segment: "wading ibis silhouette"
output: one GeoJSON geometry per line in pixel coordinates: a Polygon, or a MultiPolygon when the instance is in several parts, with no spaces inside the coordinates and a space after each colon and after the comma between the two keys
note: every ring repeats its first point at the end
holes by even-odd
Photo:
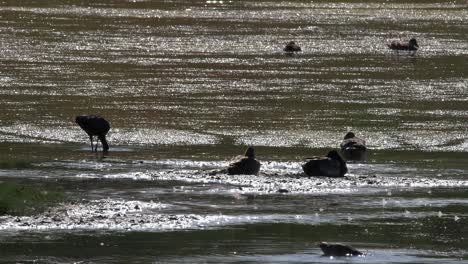
{"type": "Polygon", "coordinates": [[[106,152],[110,149],[109,148],[106,138],[107,133],[110,129],[110,123],[103,118],[99,116],[91,115],[86,116],[77,116],[75,121],[89,136],[91,143],[91,150],[97,151],[98,141],[96,141],[96,145],[93,150],[93,136],[97,136],[101,142],[103,147],[103,151],[106,152]]]}

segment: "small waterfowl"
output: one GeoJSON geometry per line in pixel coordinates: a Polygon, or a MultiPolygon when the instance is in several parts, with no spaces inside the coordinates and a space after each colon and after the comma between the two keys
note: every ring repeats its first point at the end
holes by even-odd
{"type": "Polygon", "coordinates": [[[238,159],[239,160],[230,164],[226,172],[230,175],[237,175],[241,174],[250,175],[254,175],[258,174],[261,164],[255,158],[255,152],[253,148],[254,147],[248,147],[244,155],[238,159]]]}
{"type": "Polygon", "coordinates": [[[97,136],[101,142],[103,147],[103,151],[106,152],[109,150],[109,146],[106,137],[107,134],[110,129],[110,125],[108,121],[103,118],[99,116],[91,115],[86,116],[77,116],[74,121],[87,133],[90,139],[91,143],[91,150],[97,151],[98,143],[97,141],[94,150],[93,147],[93,136],[97,136]]]}
{"type": "Polygon", "coordinates": [[[283,50],[288,53],[300,52],[301,50],[300,46],[297,45],[294,41],[290,41],[285,47],[283,50]]]}
{"type": "Polygon", "coordinates": [[[345,136],[341,144],[340,143],[341,153],[345,159],[350,160],[364,160],[366,159],[367,149],[365,140],[362,139],[355,136],[356,135],[352,132],[348,132],[345,136]]]}
{"type": "Polygon", "coordinates": [[[338,151],[332,150],[324,157],[318,157],[308,158],[306,163],[302,166],[304,171],[306,175],[311,176],[317,176],[338,177],[342,177],[348,172],[347,168],[346,163],[337,152],[338,151]]]}
{"type": "Polygon", "coordinates": [[[325,242],[321,242],[319,245],[325,256],[343,257],[348,256],[359,256],[364,255],[363,253],[350,246],[345,245],[337,243],[332,244],[325,242]]]}
{"type": "Polygon", "coordinates": [[[404,51],[411,51],[415,52],[417,51],[419,47],[417,42],[415,38],[411,38],[408,43],[404,43],[399,41],[393,41],[386,45],[392,50],[399,51],[403,50],[404,51]]]}

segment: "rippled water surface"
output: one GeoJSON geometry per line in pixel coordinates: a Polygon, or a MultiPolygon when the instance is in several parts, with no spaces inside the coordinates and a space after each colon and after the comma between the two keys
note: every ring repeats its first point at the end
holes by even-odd
{"type": "Polygon", "coordinates": [[[32,214],[0,216],[0,262],[43,263],[463,263],[468,263],[468,73],[468,5],[466,1],[234,1],[73,1],[0,1],[0,181],[64,193],[64,201],[32,214]],[[350,162],[347,176],[342,179],[304,177],[301,166],[307,157],[321,155],[338,146],[348,130],[365,139],[370,150],[367,162],[350,162]],[[88,136],[74,123],[75,115],[98,114],[110,121],[112,127],[108,135],[110,153],[91,153],[88,136]],[[232,157],[242,153],[248,145],[254,145],[262,167],[258,176],[232,176],[212,172],[227,167],[232,157]],[[355,258],[325,258],[317,245],[320,241],[339,242],[352,245],[367,255],[355,258]],[[407,40],[417,38],[420,49],[414,54],[391,52],[385,45],[393,40],[407,40]],[[302,46],[302,52],[292,55],[283,54],[282,49],[291,40],[302,46]]]}

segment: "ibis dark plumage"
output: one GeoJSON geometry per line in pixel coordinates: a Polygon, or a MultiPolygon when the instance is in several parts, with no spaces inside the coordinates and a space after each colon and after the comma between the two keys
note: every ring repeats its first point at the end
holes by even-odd
{"type": "Polygon", "coordinates": [[[103,118],[99,116],[91,115],[86,116],[77,116],[75,121],[88,135],[90,139],[91,143],[91,150],[97,151],[98,143],[97,141],[94,150],[93,147],[93,136],[97,136],[103,147],[103,151],[108,151],[109,147],[106,137],[107,134],[110,129],[110,125],[108,121],[103,118]]]}

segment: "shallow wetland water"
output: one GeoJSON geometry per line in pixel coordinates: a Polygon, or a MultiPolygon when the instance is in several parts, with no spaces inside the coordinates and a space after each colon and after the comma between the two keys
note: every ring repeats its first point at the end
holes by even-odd
{"type": "Polygon", "coordinates": [[[62,193],[62,200],[34,213],[0,216],[0,263],[39,263],[468,263],[468,74],[468,5],[466,1],[190,1],[186,0],[168,1],[0,1],[0,181],[62,193]],[[328,150],[337,148],[348,130],[367,140],[370,151],[366,162],[350,162],[344,179],[304,177],[301,167],[307,157],[326,154],[328,150]],[[91,152],[87,135],[74,123],[75,115],[98,114],[110,121],[112,127],[108,135],[110,153],[91,152]],[[254,145],[262,167],[258,176],[213,175],[212,171],[225,168],[232,157],[243,153],[248,145],[254,145]],[[352,245],[368,255],[355,258],[324,258],[318,246],[319,241],[339,242],[352,245]],[[406,40],[417,38],[420,48],[415,55],[391,52],[385,44],[393,40],[406,40]],[[281,48],[292,39],[304,50],[291,56],[283,53],[281,48]]]}

